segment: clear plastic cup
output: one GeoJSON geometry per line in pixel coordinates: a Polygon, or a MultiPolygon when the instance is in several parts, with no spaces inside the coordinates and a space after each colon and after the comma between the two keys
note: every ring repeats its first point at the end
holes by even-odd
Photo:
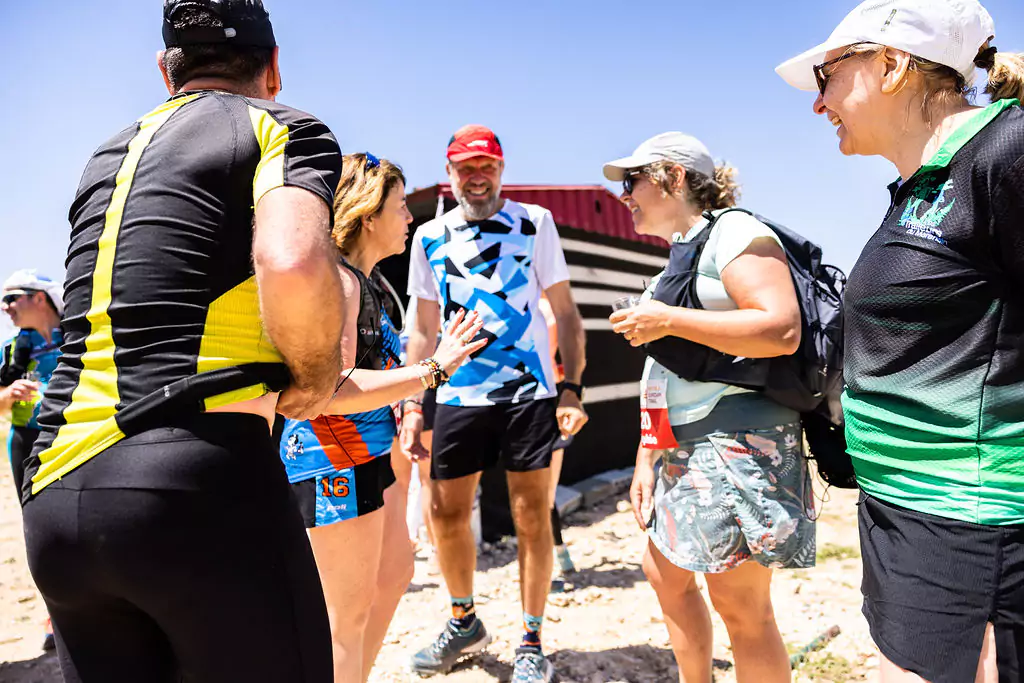
{"type": "Polygon", "coordinates": [[[612,304],[613,311],[618,311],[628,309],[639,305],[641,298],[639,295],[631,295],[629,296],[621,297],[615,300],[612,304]]]}

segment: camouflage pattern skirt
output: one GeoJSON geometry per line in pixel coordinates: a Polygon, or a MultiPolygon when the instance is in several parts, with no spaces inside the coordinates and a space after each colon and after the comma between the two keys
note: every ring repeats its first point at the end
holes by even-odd
{"type": "Polygon", "coordinates": [[[696,572],[717,573],[727,571],[750,559],[770,568],[804,568],[814,566],[816,557],[814,499],[808,466],[803,453],[802,430],[799,421],[769,427],[730,432],[714,432],[701,437],[679,440],[679,448],[663,451],[656,479],[654,516],[648,535],[659,551],[676,566],[696,572]]]}

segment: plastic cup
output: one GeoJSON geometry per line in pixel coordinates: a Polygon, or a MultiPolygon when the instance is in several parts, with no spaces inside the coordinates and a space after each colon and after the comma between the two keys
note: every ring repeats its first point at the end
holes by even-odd
{"type": "Polygon", "coordinates": [[[629,296],[621,297],[615,300],[612,304],[613,311],[618,311],[628,309],[639,305],[641,298],[639,295],[631,295],[629,296]]]}

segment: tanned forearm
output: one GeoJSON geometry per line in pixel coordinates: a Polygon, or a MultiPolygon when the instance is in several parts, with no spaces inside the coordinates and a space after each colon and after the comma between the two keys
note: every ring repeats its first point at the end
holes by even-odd
{"type": "Polygon", "coordinates": [[[581,317],[574,307],[571,311],[564,313],[560,315],[556,313],[558,344],[559,351],[566,381],[577,384],[581,383],[583,373],[586,364],[585,357],[585,351],[586,339],[581,317]]]}
{"type": "Polygon", "coordinates": [[[765,311],[753,310],[714,311],[671,307],[666,321],[666,329],[668,334],[686,339],[730,355],[751,358],[770,358],[794,353],[799,345],[800,337],[800,328],[765,311]]]}
{"type": "Polygon", "coordinates": [[[340,337],[344,317],[341,284],[336,263],[337,251],[330,237],[329,208],[324,202],[307,191],[287,187],[273,190],[261,200],[256,213],[256,235],[253,252],[262,315],[265,329],[288,366],[296,386],[322,391],[329,386],[328,395],[337,381],[340,370],[340,337]]]}
{"type": "Polygon", "coordinates": [[[354,369],[349,377],[347,369],[342,375],[348,378],[332,399],[326,414],[344,415],[370,411],[389,405],[423,391],[423,386],[420,378],[424,372],[423,368],[412,363],[412,366],[383,371],[354,369]]]}
{"type": "MultiPolygon", "coordinates": [[[[437,302],[421,299],[417,304],[417,314],[407,342],[406,361],[406,366],[412,366],[430,356],[436,348],[438,335],[440,331],[440,310],[437,302]]],[[[417,396],[422,399],[422,391],[417,396]]]]}

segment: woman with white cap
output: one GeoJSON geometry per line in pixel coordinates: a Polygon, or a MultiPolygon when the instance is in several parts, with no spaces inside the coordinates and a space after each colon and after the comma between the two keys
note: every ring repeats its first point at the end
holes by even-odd
{"type": "Polygon", "coordinates": [[[995,679],[994,662],[998,662],[998,681],[1020,681],[1024,663],[1024,115],[1018,101],[1024,92],[1024,57],[996,51],[992,16],[975,0],[869,0],[852,11],[824,43],[778,67],[777,72],[793,86],[818,93],[813,109],[836,125],[841,153],[883,156],[896,166],[901,178],[890,186],[892,205],[851,273],[845,295],[846,350],[844,408],[849,449],[862,491],[859,516],[863,561],[863,611],[882,656],[882,681],[951,682],[995,679]],[[976,68],[987,70],[990,106],[972,105],[976,68]],[[995,645],[995,659],[981,654],[995,645]]]}
{"type": "MultiPolygon", "coordinates": [[[[739,682],[773,683],[791,680],[788,656],[775,620],[770,591],[773,568],[812,567],[815,561],[815,532],[811,487],[803,451],[799,414],[756,392],[716,382],[685,381],[649,357],[644,372],[646,405],[644,443],[639,452],[630,496],[636,519],[649,538],[643,566],[662,607],[680,674],[684,683],[705,683],[712,678],[712,628],[708,609],[695,580],[695,572],[704,573],[710,598],[729,632],[739,682]],[[665,396],[661,434],[649,422],[660,421],[652,397],[665,396]]],[[[737,357],[766,358],[794,353],[801,339],[801,316],[785,254],[776,233],[749,214],[730,210],[739,194],[732,167],[716,166],[705,145],[690,136],[675,132],[659,135],[643,143],[631,156],[604,165],[605,177],[623,183],[622,201],[630,208],[637,233],[694,245],[707,238],[696,264],[696,291],[704,310],[669,306],[651,299],[665,273],[657,275],[637,306],[615,312],[609,321],[634,347],[674,335],[737,357]]]]}

